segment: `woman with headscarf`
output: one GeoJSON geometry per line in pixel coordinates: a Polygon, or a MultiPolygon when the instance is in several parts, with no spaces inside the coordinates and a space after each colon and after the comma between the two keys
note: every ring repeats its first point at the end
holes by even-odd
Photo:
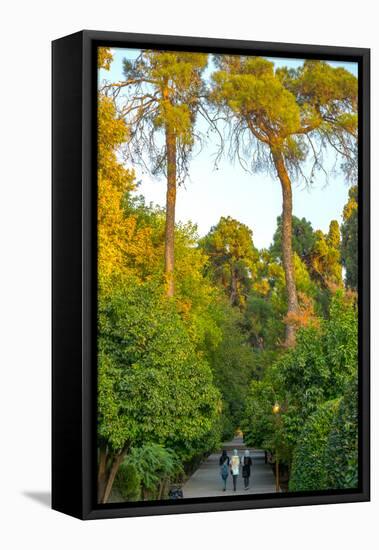
{"type": "Polygon", "coordinates": [[[229,473],[229,466],[230,460],[226,450],[224,448],[221,455],[219,460],[220,470],[220,474],[223,481],[223,491],[227,490],[226,489],[226,484],[229,473]]]}
{"type": "Polygon", "coordinates": [[[233,482],[233,490],[236,491],[237,481],[237,479],[239,474],[240,458],[239,458],[237,449],[234,449],[232,457],[230,463],[230,468],[232,476],[233,482]]]}
{"type": "Polygon", "coordinates": [[[244,456],[242,462],[242,475],[244,479],[244,486],[245,490],[249,489],[249,481],[251,473],[252,461],[249,450],[245,450],[244,456]]]}

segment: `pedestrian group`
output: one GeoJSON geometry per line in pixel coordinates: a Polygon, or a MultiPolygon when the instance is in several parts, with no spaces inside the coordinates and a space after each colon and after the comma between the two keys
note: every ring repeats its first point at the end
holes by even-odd
{"type": "Polygon", "coordinates": [[[244,486],[245,490],[249,489],[250,477],[251,476],[252,460],[249,450],[245,450],[242,459],[240,459],[237,449],[234,449],[231,459],[229,457],[226,450],[223,450],[219,460],[220,470],[221,477],[223,481],[223,491],[226,491],[227,481],[229,474],[232,476],[233,486],[233,491],[236,491],[237,485],[237,481],[240,471],[242,465],[242,476],[244,480],[244,486]]]}

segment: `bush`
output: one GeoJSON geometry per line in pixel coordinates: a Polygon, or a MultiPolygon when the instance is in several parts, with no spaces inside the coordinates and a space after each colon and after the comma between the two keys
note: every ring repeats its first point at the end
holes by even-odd
{"type": "Polygon", "coordinates": [[[325,403],[319,406],[315,413],[311,414],[306,422],[300,436],[299,441],[294,450],[289,486],[289,491],[311,491],[328,489],[330,485],[327,462],[329,436],[332,428],[334,418],[338,409],[340,400],[336,399],[325,403]]]}
{"type": "Polygon", "coordinates": [[[272,408],[273,404],[276,400],[275,391],[268,381],[264,380],[260,381],[253,380],[250,385],[249,394],[246,400],[244,417],[241,426],[244,436],[244,441],[246,445],[250,446],[266,448],[267,449],[271,447],[269,440],[273,438],[275,433],[275,426],[273,421],[272,408]]]}
{"type": "Polygon", "coordinates": [[[149,442],[157,442],[170,446],[191,443],[210,433],[218,419],[221,397],[213,382],[213,376],[210,366],[194,345],[174,302],[164,299],[161,288],[153,283],[138,284],[134,280],[125,279],[122,284],[114,285],[111,296],[101,295],[99,302],[98,370],[99,374],[98,391],[98,439],[114,451],[122,449],[126,442],[136,447],[149,442]]]}
{"type": "Polygon", "coordinates": [[[290,471],[289,490],[294,491],[318,490],[356,487],[358,480],[358,430],[357,391],[352,381],[356,379],[358,362],[357,347],[357,313],[354,297],[337,290],[331,301],[329,318],[297,330],[296,346],[277,355],[276,359],[264,369],[263,379],[251,383],[245,405],[244,417],[241,426],[246,444],[278,452],[281,464],[289,465],[290,471]],[[271,408],[276,401],[281,405],[280,414],[275,417],[271,408]]]}
{"type": "Polygon", "coordinates": [[[141,478],[136,468],[133,464],[124,463],[120,467],[117,473],[115,480],[115,487],[120,493],[122,497],[125,501],[136,501],[140,500],[141,492],[141,478]]]}
{"type": "Polygon", "coordinates": [[[176,455],[172,450],[155,443],[151,443],[138,448],[133,448],[126,460],[125,463],[135,468],[138,474],[144,499],[158,499],[163,498],[165,487],[171,479],[182,471],[181,463],[176,455]]]}
{"type": "Polygon", "coordinates": [[[336,489],[355,488],[358,486],[358,392],[356,380],[349,384],[344,396],[341,401],[336,415],[333,421],[327,444],[327,464],[329,486],[336,489]]]}
{"type": "Polygon", "coordinates": [[[241,328],[242,317],[240,313],[236,311],[226,302],[220,302],[214,305],[212,313],[214,321],[219,331],[219,338],[218,342],[214,334],[208,335],[205,342],[205,356],[213,371],[214,383],[221,393],[224,413],[228,416],[223,421],[223,435],[224,439],[232,438],[235,430],[239,427],[243,418],[244,404],[249,388],[249,384],[255,373],[255,357],[244,333],[241,328]]]}
{"type": "Polygon", "coordinates": [[[226,402],[224,402],[223,410],[220,417],[221,425],[221,432],[222,438],[221,436],[222,441],[228,441],[234,438],[235,431],[237,426],[234,420],[231,416],[229,404],[226,402]]]}

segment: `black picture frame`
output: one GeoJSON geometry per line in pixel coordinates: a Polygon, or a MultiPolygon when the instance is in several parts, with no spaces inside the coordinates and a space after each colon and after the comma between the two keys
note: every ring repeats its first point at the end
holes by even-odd
{"type": "Polygon", "coordinates": [[[52,113],[53,251],[52,279],[52,508],[81,519],[88,519],[246,509],[366,501],[370,500],[370,50],[360,48],[275,43],[234,40],[137,34],[85,30],[52,42],[52,113]],[[96,48],[101,45],[124,47],[211,52],[352,61],[358,62],[359,88],[359,419],[359,489],[302,493],[284,493],[210,499],[203,498],[179,501],[142,502],[100,505],[96,503],[96,212],[96,113],[97,81],[96,48]]]}

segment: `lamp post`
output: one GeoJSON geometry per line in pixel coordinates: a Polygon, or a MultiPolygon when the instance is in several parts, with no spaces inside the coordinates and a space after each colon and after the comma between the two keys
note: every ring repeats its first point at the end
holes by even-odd
{"type": "MultiPolygon", "coordinates": [[[[276,443],[275,455],[275,459],[276,485],[276,492],[280,492],[279,473],[279,462],[278,447],[278,443],[276,443]]],[[[280,405],[277,401],[273,406],[272,410],[274,415],[275,415],[277,427],[278,429],[278,425],[279,415],[281,409],[280,405]]]]}

